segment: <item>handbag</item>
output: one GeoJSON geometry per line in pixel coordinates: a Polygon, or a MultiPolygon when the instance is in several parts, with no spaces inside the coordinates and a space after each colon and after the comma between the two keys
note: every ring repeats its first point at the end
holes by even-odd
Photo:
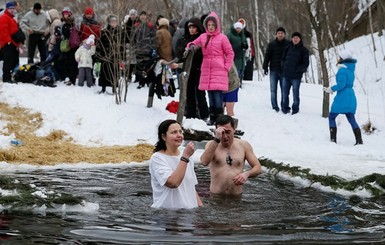
{"type": "Polygon", "coordinates": [[[62,39],[60,42],[60,51],[63,52],[68,52],[71,48],[69,44],[69,40],[67,39],[62,39]]]}

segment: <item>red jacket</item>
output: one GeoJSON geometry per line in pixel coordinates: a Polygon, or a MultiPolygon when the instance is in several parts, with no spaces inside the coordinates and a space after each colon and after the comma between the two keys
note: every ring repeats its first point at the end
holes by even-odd
{"type": "Polygon", "coordinates": [[[17,32],[19,28],[17,23],[14,19],[12,14],[10,14],[6,9],[3,14],[0,17],[0,48],[3,48],[8,42],[12,42],[18,48],[19,44],[14,42],[11,37],[13,34],[17,32]]]}
{"type": "Polygon", "coordinates": [[[80,29],[81,37],[81,41],[82,41],[88,38],[91,34],[95,35],[95,40],[98,40],[100,37],[102,27],[101,24],[95,21],[83,21],[81,24],[80,29]]]}

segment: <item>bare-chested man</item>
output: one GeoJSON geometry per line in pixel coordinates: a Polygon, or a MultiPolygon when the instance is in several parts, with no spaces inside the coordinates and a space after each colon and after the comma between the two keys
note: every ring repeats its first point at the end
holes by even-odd
{"type": "Polygon", "coordinates": [[[234,132],[235,130],[233,118],[227,115],[223,115],[218,118],[216,123],[215,136],[214,140],[207,143],[204,151],[200,159],[202,164],[206,166],[209,165],[211,178],[210,192],[214,194],[219,194],[238,195],[242,194],[242,185],[246,182],[249,177],[254,177],[261,173],[261,165],[254,153],[251,145],[247,141],[236,138],[234,138],[234,132]],[[251,167],[251,168],[244,172],[245,159],[251,167]]]}

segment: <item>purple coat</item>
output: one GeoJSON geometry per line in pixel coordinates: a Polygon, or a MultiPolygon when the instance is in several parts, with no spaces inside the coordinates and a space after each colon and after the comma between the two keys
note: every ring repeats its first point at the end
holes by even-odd
{"type": "Polygon", "coordinates": [[[187,45],[188,49],[191,45],[202,47],[203,59],[201,67],[201,72],[199,84],[199,90],[211,90],[228,91],[228,73],[232,65],[234,57],[234,53],[231,45],[226,35],[222,34],[221,31],[219,18],[215,12],[211,12],[209,16],[205,19],[204,24],[206,31],[196,39],[187,45]],[[217,29],[213,32],[207,32],[207,24],[208,20],[212,20],[216,23],[217,29]],[[210,37],[210,41],[206,44],[208,37],[210,37]]]}

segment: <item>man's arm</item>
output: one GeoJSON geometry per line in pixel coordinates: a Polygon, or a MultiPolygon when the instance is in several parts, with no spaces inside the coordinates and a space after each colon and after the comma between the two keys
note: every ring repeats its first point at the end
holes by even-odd
{"type": "Polygon", "coordinates": [[[205,147],[205,151],[203,153],[200,158],[202,165],[206,166],[213,160],[215,153],[216,150],[219,144],[219,142],[212,140],[207,143],[205,147]]]}
{"type": "Polygon", "coordinates": [[[245,153],[245,157],[251,167],[252,168],[247,171],[244,172],[248,172],[248,177],[254,177],[262,173],[261,165],[258,159],[254,153],[253,150],[252,146],[246,141],[244,141],[245,153]]]}

